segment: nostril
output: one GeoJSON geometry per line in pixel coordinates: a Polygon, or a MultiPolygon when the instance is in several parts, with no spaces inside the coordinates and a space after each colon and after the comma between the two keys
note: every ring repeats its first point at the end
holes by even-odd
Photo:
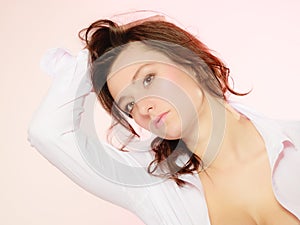
{"type": "Polygon", "coordinates": [[[149,107],[148,108],[148,112],[152,110],[153,110],[153,106],[149,107]]]}
{"type": "Polygon", "coordinates": [[[145,115],[148,114],[155,109],[155,104],[154,106],[153,102],[148,99],[143,99],[141,100],[136,102],[136,107],[140,113],[145,115]]]}

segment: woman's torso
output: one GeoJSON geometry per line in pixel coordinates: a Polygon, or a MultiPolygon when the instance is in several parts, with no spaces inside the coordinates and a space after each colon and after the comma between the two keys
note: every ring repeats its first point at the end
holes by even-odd
{"type": "Polygon", "coordinates": [[[209,214],[212,225],[224,225],[228,224],[233,225],[238,225],[242,224],[247,225],[295,225],[299,224],[299,220],[280,205],[273,194],[271,180],[271,175],[268,160],[266,156],[262,156],[257,162],[253,162],[237,169],[232,168],[232,171],[224,171],[224,173],[216,175],[212,175],[211,180],[205,175],[200,175],[200,178],[205,191],[205,195],[208,207],[209,214]]]}
{"type": "Polygon", "coordinates": [[[249,149],[245,148],[246,151],[252,148],[257,148],[254,155],[245,161],[236,162],[232,162],[232,165],[225,169],[219,170],[213,168],[209,168],[206,173],[200,173],[199,175],[205,194],[211,225],[241,225],[299,225],[300,221],[291,213],[282,206],[275,197],[272,186],[272,172],[266,148],[263,140],[254,128],[253,132],[260,141],[260,145],[249,146],[249,149]]]}

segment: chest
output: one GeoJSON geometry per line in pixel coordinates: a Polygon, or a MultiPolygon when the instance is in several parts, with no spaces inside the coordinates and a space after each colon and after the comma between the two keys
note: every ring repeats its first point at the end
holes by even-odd
{"type": "Polygon", "coordinates": [[[252,163],[236,165],[228,170],[199,175],[205,192],[205,196],[208,208],[211,225],[218,225],[227,224],[236,225],[240,224],[249,225],[279,225],[283,224],[290,225],[298,225],[299,221],[293,215],[280,205],[280,204],[276,199],[272,187],[272,181],[271,172],[267,156],[265,155],[258,160],[252,163]]]}

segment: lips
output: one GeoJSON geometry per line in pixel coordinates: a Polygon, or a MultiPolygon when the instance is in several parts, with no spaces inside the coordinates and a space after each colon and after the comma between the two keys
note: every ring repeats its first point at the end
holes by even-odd
{"type": "Polygon", "coordinates": [[[166,116],[169,112],[168,110],[167,112],[165,112],[156,117],[155,121],[154,119],[154,124],[156,128],[160,128],[164,123],[166,116]]]}

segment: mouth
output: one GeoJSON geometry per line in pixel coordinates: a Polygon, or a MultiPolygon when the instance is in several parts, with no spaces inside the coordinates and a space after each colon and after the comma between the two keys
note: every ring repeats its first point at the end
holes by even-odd
{"type": "Polygon", "coordinates": [[[167,115],[169,112],[168,110],[167,112],[165,112],[156,117],[154,121],[154,124],[157,129],[161,127],[163,125],[167,115]]]}

